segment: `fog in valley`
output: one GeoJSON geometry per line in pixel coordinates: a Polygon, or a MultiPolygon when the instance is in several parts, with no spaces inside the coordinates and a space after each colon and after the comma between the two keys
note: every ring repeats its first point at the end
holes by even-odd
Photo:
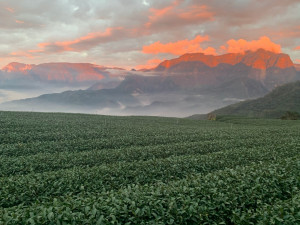
{"type": "Polygon", "coordinates": [[[203,114],[208,113],[218,108],[240,101],[240,99],[220,99],[216,97],[195,94],[195,95],[180,93],[136,94],[138,93],[127,94],[119,94],[107,97],[104,92],[105,97],[102,97],[102,90],[91,91],[79,90],[70,91],[70,88],[66,87],[67,88],[50,89],[46,90],[39,89],[31,90],[1,90],[0,100],[1,98],[0,110],[11,111],[49,112],[85,113],[91,114],[114,115],[126,116],[133,115],[158,116],[173,117],[186,117],[195,114],[203,114]],[[72,97],[69,102],[65,102],[61,103],[61,92],[66,95],[74,95],[86,92],[88,98],[98,98],[93,95],[100,96],[98,100],[88,102],[84,99],[76,101],[72,97]],[[53,95],[52,93],[58,93],[53,95]]]}

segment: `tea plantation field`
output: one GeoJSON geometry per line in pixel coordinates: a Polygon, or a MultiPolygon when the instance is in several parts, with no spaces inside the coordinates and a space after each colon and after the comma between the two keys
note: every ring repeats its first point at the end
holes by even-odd
{"type": "Polygon", "coordinates": [[[0,224],[18,225],[25,224],[165,224],[300,224],[300,121],[283,121],[279,120],[247,119],[225,117],[218,121],[197,121],[185,119],[148,117],[118,117],[72,114],[5,112],[0,112],[0,224]]]}

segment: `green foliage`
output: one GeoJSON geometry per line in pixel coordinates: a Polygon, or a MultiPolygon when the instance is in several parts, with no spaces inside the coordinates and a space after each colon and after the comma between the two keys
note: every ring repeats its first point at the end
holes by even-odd
{"type": "Polygon", "coordinates": [[[169,118],[143,117],[117,117],[71,114],[0,112],[0,224],[12,225],[17,224],[296,224],[300,222],[299,206],[300,186],[300,160],[299,121],[248,119],[237,117],[219,117],[216,122],[169,118]]]}
{"type": "Polygon", "coordinates": [[[268,94],[263,97],[257,99],[244,101],[231,105],[225,107],[214,111],[211,113],[218,115],[231,115],[252,117],[263,118],[280,118],[287,111],[297,112],[300,113],[300,81],[290,83],[280,86],[276,88],[268,94]]]}
{"type": "Polygon", "coordinates": [[[300,114],[298,112],[294,112],[288,111],[283,115],[282,114],[281,119],[286,120],[296,120],[300,119],[300,114]]]}

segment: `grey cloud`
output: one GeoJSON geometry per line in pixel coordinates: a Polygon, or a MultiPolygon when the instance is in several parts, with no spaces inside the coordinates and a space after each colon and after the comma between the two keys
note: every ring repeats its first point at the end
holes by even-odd
{"type": "MultiPolygon", "coordinates": [[[[156,20],[150,21],[151,13],[150,8],[161,9],[173,5],[175,0],[166,0],[162,1],[148,0],[149,6],[141,0],[36,0],[0,0],[0,52],[1,64],[10,60],[16,60],[24,62],[71,61],[92,61],[101,64],[106,63],[127,64],[132,67],[136,64],[142,64],[153,56],[143,55],[140,51],[144,45],[148,45],[157,41],[164,43],[173,42],[184,39],[192,39],[198,34],[210,36],[211,41],[203,44],[217,48],[230,39],[237,39],[242,38],[248,40],[256,39],[265,35],[269,37],[275,42],[281,44],[284,50],[292,49],[300,44],[299,36],[300,4],[299,0],[239,0],[235,1],[227,0],[177,0],[179,4],[175,10],[156,20]],[[75,52],[66,51],[55,42],[73,41],[92,33],[102,33],[108,28],[122,27],[122,29],[115,30],[108,36],[82,40],[69,45],[75,52]],[[209,16],[197,17],[180,17],[175,13],[187,11],[191,5],[207,5],[206,12],[213,14],[213,21],[209,16]],[[36,58],[30,58],[19,56],[11,56],[11,52],[28,52],[29,50],[43,50],[43,53],[31,53],[36,58]],[[42,49],[36,45],[40,43],[51,43],[42,49]],[[7,7],[12,8],[14,12],[7,11],[7,7]],[[16,20],[25,22],[16,24],[16,20]],[[149,26],[144,26],[149,22],[153,23],[149,26]]],[[[300,58],[300,51],[296,52],[290,52],[294,58],[300,58]]]]}

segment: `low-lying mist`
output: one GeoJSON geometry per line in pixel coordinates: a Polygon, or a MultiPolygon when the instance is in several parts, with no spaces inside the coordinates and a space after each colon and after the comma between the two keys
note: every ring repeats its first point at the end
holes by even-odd
{"type": "MultiPolygon", "coordinates": [[[[71,100],[64,103],[60,103],[61,99],[54,99],[52,94],[49,100],[47,95],[36,98],[6,103],[0,105],[0,110],[11,111],[21,111],[44,112],[55,112],[78,113],[125,116],[152,116],[175,117],[186,117],[195,114],[206,114],[218,108],[240,101],[239,99],[220,99],[214,96],[196,95],[191,95],[176,93],[159,93],[157,94],[131,94],[129,97],[123,96],[108,97],[108,99],[97,99],[96,102],[92,102],[87,104],[85,100],[74,102],[71,100]]],[[[57,98],[65,98],[58,94],[57,98]]],[[[93,96],[88,96],[89,99],[93,99],[93,96]]],[[[91,91],[90,93],[98,92],[96,91],[91,91]]]]}

